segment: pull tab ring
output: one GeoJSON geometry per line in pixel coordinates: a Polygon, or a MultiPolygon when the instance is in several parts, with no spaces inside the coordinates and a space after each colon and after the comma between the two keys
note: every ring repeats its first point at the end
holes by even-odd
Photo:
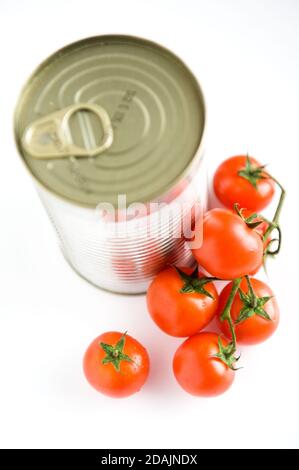
{"type": "Polygon", "coordinates": [[[96,104],[88,103],[78,103],[41,118],[30,124],[25,130],[22,139],[22,143],[23,149],[33,157],[37,159],[52,159],[63,158],[71,156],[80,157],[92,157],[100,154],[110,147],[113,141],[113,130],[109,116],[106,110],[102,107],[96,104]],[[69,142],[69,123],[70,119],[75,113],[81,111],[90,111],[98,117],[101,123],[103,130],[103,137],[102,142],[98,146],[88,149],[69,142]]]}

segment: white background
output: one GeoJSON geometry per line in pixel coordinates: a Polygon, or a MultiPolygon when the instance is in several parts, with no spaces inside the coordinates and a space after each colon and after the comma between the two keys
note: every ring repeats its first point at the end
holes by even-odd
{"type": "Polygon", "coordinates": [[[156,1],[110,0],[36,1],[0,0],[0,35],[1,53],[0,76],[0,134],[1,138],[0,197],[0,447],[192,448],[243,447],[298,447],[299,441],[299,326],[297,256],[298,211],[299,43],[299,0],[252,0],[224,1],[212,0],[156,1]],[[158,41],[181,56],[195,72],[204,88],[208,105],[209,124],[207,159],[210,175],[221,160],[236,153],[248,152],[270,165],[269,169],[287,186],[288,196],[283,216],[284,244],[282,254],[270,267],[270,284],[276,292],[281,311],[281,324],[275,335],[264,345],[243,349],[241,368],[232,387],[226,394],[214,399],[202,399],[189,396],[178,387],[171,373],[172,355],[182,340],[168,337],[157,329],[147,314],[144,296],[118,296],[96,289],[78,277],[66,264],[60,253],[46,215],[14,147],[12,128],[13,109],[21,86],[39,62],[65,44],[87,36],[107,33],[123,33],[139,35],[158,41]],[[125,400],[113,400],[100,395],[87,384],[81,370],[82,355],[89,342],[100,333],[110,329],[127,330],[148,348],[152,363],[149,381],[140,393],[125,400]]]}

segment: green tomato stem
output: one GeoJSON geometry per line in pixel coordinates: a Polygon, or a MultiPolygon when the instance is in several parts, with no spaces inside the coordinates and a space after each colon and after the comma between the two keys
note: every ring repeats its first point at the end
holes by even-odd
{"type": "Polygon", "coordinates": [[[263,241],[265,241],[269,236],[273,230],[279,226],[279,220],[281,212],[284,202],[286,194],[286,191],[279,181],[270,174],[266,172],[264,173],[277,184],[281,191],[281,192],[278,204],[271,224],[266,231],[263,237],[263,241]]]}
{"type": "Polygon", "coordinates": [[[231,307],[236,294],[240,285],[242,278],[237,278],[233,280],[233,286],[223,311],[220,317],[221,321],[227,320],[230,328],[232,339],[232,347],[231,354],[233,354],[236,350],[236,338],[235,331],[233,323],[231,316],[231,307]]]}
{"type": "Polygon", "coordinates": [[[274,222],[278,223],[281,211],[285,198],[286,194],[286,190],[285,189],[278,180],[270,175],[269,175],[272,180],[278,185],[281,191],[281,193],[278,205],[276,211],[274,215],[273,222],[274,222]]]}

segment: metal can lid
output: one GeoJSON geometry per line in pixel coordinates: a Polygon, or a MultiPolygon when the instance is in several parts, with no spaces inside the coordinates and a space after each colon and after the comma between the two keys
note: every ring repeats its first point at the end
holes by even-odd
{"type": "Polygon", "coordinates": [[[22,156],[34,177],[45,187],[61,197],[81,205],[91,207],[103,201],[115,205],[119,194],[126,194],[127,204],[155,200],[175,186],[193,160],[201,141],[205,123],[205,109],[201,90],[194,76],[179,58],[166,49],[152,42],[134,37],[115,35],[90,38],[74,43],[55,53],[38,68],[26,84],[19,99],[15,115],[15,132],[17,144],[22,156]]]}

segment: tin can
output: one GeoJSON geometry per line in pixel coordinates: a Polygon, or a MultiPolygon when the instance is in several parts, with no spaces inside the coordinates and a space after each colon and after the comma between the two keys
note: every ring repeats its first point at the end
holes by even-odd
{"type": "Polygon", "coordinates": [[[206,182],[203,167],[203,144],[206,116],[204,98],[198,82],[183,62],[170,51],[150,41],[130,36],[111,35],[88,38],[72,44],[56,52],[37,68],[22,90],[16,107],[14,124],[17,147],[22,158],[34,179],[39,194],[59,237],[63,253],[70,264],[80,275],[97,286],[119,293],[140,293],[145,291],[153,276],[167,264],[191,265],[193,261],[190,249],[182,232],[183,221],[199,217],[193,213],[199,203],[199,212],[205,206],[206,182]]]}

